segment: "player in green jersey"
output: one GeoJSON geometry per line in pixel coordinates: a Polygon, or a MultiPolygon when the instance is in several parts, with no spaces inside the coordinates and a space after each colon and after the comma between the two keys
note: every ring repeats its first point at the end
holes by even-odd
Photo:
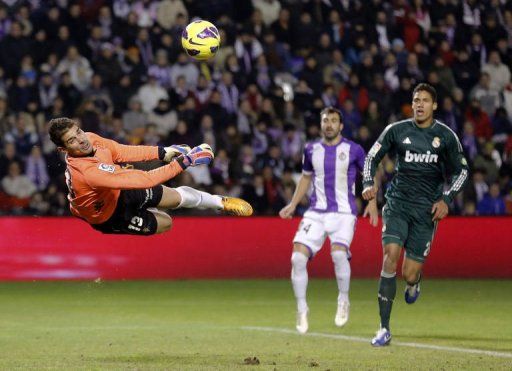
{"type": "Polygon", "coordinates": [[[453,198],[464,186],[468,178],[468,168],[459,139],[449,127],[433,118],[433,114],[437,107],[437,95],[435,90],[430,84],[422,83],[414,88],[412,100],[413,118],[393,123],[387,126],[371,149],[366,157],[363,174],[363,199],[370,200],[376,196],[379,187],[374,182],[376,168],[386,153],[396,154],[396,173],[386,193],[386,203],[382,211],[383,219],[382,240],[384,257],[379,285],[378,299],[381,322],[381,327],[371,342],[374,346],[388,345],[392,339],[389,324],[392,306],[396,293],[396,271],[402,248],[406,250],[402,268],[402,276],[406,282],[405,301],[411,305],[419,297],[421,274],[424,262],[429,253],[437,222],[448,214],[449,205],[453,198]],[[447,175],[451,175],[448,188],[443,194],[443,188],[447,175]]]}

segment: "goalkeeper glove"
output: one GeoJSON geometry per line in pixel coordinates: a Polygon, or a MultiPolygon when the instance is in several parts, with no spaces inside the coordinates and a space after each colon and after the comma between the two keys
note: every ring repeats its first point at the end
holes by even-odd
{"type": "Polygon", "coordinates": [[[186,154],[182,156],[178,157],[177,162],[178,161],[182,168],[185,169],[190,166],[205,165],[210,164],[214,157],[213,151],[209,145],[205,143],[200,145],[193,148],[186,154]]]}
{"type": "Polygon", "coordinates": [[[163,161],[168,162],[169,162],[174,158],[181,155],[185,155],[189,152],[191,151],[191,147],[185,144],[180,144],[182,145],[172,145],[164,148],[165,154],[163,161]]]}

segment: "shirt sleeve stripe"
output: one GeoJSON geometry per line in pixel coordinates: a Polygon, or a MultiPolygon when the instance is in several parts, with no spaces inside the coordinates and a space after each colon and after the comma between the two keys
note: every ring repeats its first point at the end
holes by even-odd
{"type": "Polygon", "coordinates": [[[468,171],[465,169],[464,168],[461,172],[461,173],[453,184],[449,191],[445,192],[446,195],[448,195],[453,192],[458,192],[464,183],[468,175],[468,171]]]}

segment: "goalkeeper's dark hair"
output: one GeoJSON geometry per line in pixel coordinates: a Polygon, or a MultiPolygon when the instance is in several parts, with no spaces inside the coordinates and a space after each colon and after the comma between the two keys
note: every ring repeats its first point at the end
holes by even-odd
{"type": "Polygon", "coordinates": [[[434,103],[437,102],[437,93],[435,88],[431,85],[427,83],[420,83],[414,88],[412,96],[414,97],[415,94],[420,91],[424,91],[428,92],[431,96],[434,103]]]}
{"type": "Polygon", "coordinates": [[[65,117],[61,117],[59,118],[55,118],[51,120],[50,119],[48,132],[51,140],[56,146],[61,147],[66,147],[62,140],[62,136],[70,129],[74,126],[80,126],[77,122],[69,118],[65,117]]]}
{"type": "Polygon", "coordinates": [[[343,123],[343,115],[341,111],[332,106],[329,106],[325,108],[320,112],[320,117],[322,117],[325,113],[325,115],[332,114],[337,114],[339,117],[341,123],[343,123]]]}

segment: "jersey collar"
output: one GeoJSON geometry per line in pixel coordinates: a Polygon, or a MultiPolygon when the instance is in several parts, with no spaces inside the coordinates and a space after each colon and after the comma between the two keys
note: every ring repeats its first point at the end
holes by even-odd
{"type": "Polygon", "coordinates": [[[411,122],[416,128],[424,130],[425,129],[430,129],[434,127],[437,123],[437,121],[434,117],[431,126],[424,128],[419,127],[419,126],[416,122],[414,118],[411,118],[411,122]]]}

